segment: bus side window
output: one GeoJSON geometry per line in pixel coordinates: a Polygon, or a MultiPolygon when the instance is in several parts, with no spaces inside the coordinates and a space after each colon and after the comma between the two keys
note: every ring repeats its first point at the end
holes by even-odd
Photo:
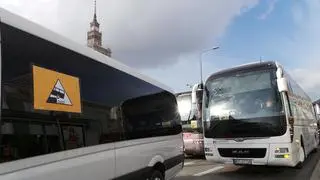
{"type": "Polygon", "coordinates": [[[292,99],[291,98],[289,102],[291,103],[289,103],[290,111],[292,113],[290,113],[293,118],[295,119],[299,118],[298,112],[297,111],[296,106],[292,99]]]}
{"type": "Polygon", "coordinates": [[[126,138],[131,139],[144,138],[156,136],[161,136],[178,134],[182,130],[181,127],[180,117],[178,113],[176,108],[177,106],[176,102],[175,97],[165,92],[154,94],[147,96],[135,99],[129,100],[123,103],[124,123],[126,138]],[[146,106],[150,107],[147,109],[142,107],[146,106]]]}

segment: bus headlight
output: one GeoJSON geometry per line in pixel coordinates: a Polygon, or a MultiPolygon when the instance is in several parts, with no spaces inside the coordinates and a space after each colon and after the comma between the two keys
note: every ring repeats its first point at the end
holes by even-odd
{"type": "Polygon", "coordinates": [[[275,151],[275,153],[288,153],[289,151],[289,149],[287,148],[276,148],[275,151]]]}
{"type": "Polygon", "coordinates": [[[283,158],[287,159],[290,158],[290,154],[281,154],[279,155],[275,155],[275,158],[283,158]]]}

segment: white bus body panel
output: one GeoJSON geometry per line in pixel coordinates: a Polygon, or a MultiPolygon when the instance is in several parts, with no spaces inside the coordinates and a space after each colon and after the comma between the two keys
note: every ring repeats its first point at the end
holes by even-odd
{"type": "Polygon", "coordinates": [[[60,152],[42,156],[38,156],[30,158],[14,161],[0,165],[0,179],[3,180],[60,180],[64,179],[73,180],[85,180],[92,179],[93,176],[95,180],[103,180],[110,179],[114,178],[115,172],[115,158],[114,143],[108,143],[110,144],[100,145],[93,147],[84,148],[60,152]]]}
{"type": "MultiPolygon", "coordinates": [[[[307,155],[318,146],[317,145],[318,140],[315,137],[313,131],[308,131],[308,133],[303,133],[302,128],[296,126],[295,133],[293,143],[290,143],[290,137],[289,130],[282,136],[263,138],[248,139],[241,142],[237,142],[232,139],[221,139],[205,138],[205,147],[211,150],[205,153],[212,153],[214,156],[206,156],[207,160],[216,162],[229,164],[233,164],[233,159],[252,159],[252,165],[263,165],[284,166],[288,166],[292,167],[298,164],[299,160],[300,134],[302,135],[305,146],[305,152],[307,155]],[[264,158],[247,158],[225,157],[221,157],[218,151],[218,148],[266,148],[266,154],[264,158]],[[276,148],[288,148],[290,156],[289,158],[275,158],[275,152],[276,148]]],[[[305,130],[310,129],[306,127],[305,130]]]]}
{"type": "MultiPolygon", "coordinates": [[[[157,163],[164,163],[166,160],[183,154],[183,146],[182,135],[178,133],[178,135],[159,137],[141,139],[118,142],[115,144],[116,152],[116,176],[119,177],[128,173],[129,172],[134,172],[138,170],[142,169],[146,167],[153,167],[157,163]]],[[[181,164],[166,170],[165,178],[167,179],[174,176],[182,169],[182,162],[181,164]]]]}

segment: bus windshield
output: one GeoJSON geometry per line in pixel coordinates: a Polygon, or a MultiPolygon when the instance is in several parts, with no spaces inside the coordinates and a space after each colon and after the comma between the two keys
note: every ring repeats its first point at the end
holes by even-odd
{"type": "Polygon", "coordinates": [[[196,118],[195,113],[196,109],[195,108],[192,104],[192,100],[191,91],[190,93],[182,94],[177,96],[177,101],[179,113],[181,117],[182,128],[184,133],[202,133],[201,125],[201,121],[196,118]]]}
{"type": "Polygon", "coordinates": [[[269,70],[265,70],[263,71],[253,71],[243,72],[243,71],[222,76],[209,78],[205,86],[204,113],[205,136],[209,138],[226,138],[249,137],[258,137],[277,136],[285,133],[285,121],[280,94],[277,90],[276,79],[273,71],[269,70]]]}

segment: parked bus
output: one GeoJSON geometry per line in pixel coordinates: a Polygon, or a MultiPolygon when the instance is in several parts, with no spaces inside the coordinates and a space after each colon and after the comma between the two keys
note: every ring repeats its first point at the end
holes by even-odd
{"type": "Polygon", "coordinates": [[[0,8],[0,30],[1,92],[0,147],[0,180],[14,179],[33,180],[84,180],[93,179],[97,180],[116,179],[171,179],[182,169],[184,159],[183,150],[182,129],[176,99],[171,89],[156,81],[135,71],[127,66],[84,46],[79,45],[40,26],[0,8]]]}
{"type": "Polygon", "coordinates": [[[316,149],[319,141],[315,114],[311,100],[295,81],[291,78],[281,65],[276,62],[259,62],[240,66],[220,71],[213,74],[208,78],[205,84],[203,100],[204,104],[203,109],[204,119],[203,117],[205,141],[205,153],[207,160],[223,163],[228,163],[238,165],[268,165],[298,167],[302,167],[304,161],[309,154],[316,149]]]}
{"type": "Polygon", "coordinates": [[[187,92],[176,93],[178,107],[181,118],[183,133],[184,151],[185,155],[202,156],[204,155],[203,134],[201,126],[201,121],[197,115],[197,111],[196,104],[191,102],[198,102],[194,100],[191,98],[196,96],[192,96],[192,90],[187,92]]]}
{"type": "Polygon", "coordinates": [[[314,101],[313,104],[315,110],[317,121],[318,133],[320,137],[320,107],[319,103],[320,105],[320,100],[316,100],[318,101],[314,101]]]}

